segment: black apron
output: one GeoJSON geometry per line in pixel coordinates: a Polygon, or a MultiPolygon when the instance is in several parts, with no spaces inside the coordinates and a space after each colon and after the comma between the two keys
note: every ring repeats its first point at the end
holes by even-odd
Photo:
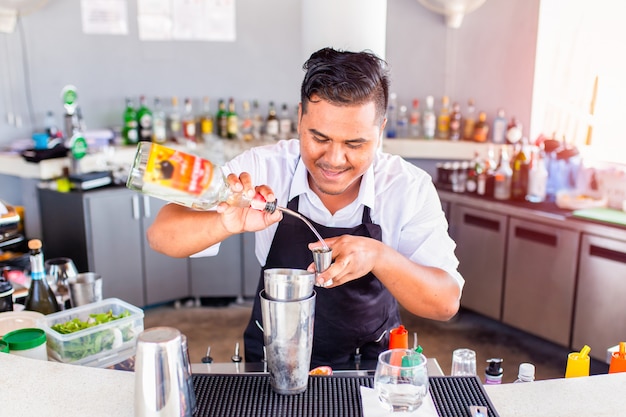
{"type": "MultiPolygon", "coordinates": [[[[349,362],[358,348],[362,360],[376,360],[379,353],[388,349],[389,331],[400,324],[399,308],[396,300],[375,276],[370,272],[365,276],[334,288],[315,287],[316,299],[311,368],[323,365],[334,366],[349,362]]],[[[313,261],[312,251],[308,249],[308,244],[317,240],[316,236],[303,221],[286,213],[278,226],[265,265],[262,269],[250,321],[244,333],[245,355],[246,362],[260,362],[263,358],[263,334],[257,324],[262,325],[260,302],[258,294],[263,288],[263,270],[274,268],[285,268],[306,269],[313,261]]],[[[348,234],[368,237],[382,241],[382,231],[380,226],[372,223],[370,215],[370,209],[366,206],[363,211],[362,224],[351,228],[340,228],[328,227],[311,222],[324,239],[348,234]]],[[[299,198],[295,197],[286,205],[289,209],[297,211],[299,198]]]]}

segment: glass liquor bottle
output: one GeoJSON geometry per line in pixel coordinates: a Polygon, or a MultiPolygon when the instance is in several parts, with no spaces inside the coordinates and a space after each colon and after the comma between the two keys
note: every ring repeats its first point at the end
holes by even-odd
{"type": "Polygon", "coordinates": [[[505,138],[507,127],[507,122],[504,109],[498,109],[496,117],[494,119],[493,123],[492,142],[496,144],[505,144],[505,138]]]}
{"type": "Polygon", "coordinates": [[[279,133],[280,139],[289,139],[292,133],[292,119],[290,114],[286,103],[283,103],[279,122],[279,133]]]}
{"type": "Polygon", "coordinates": [[[424,137],[427,139],[434,139],[436,131],[436,116],[434,110],[434,100],[433,96],[426,96],[426,108],[423,113],[423,123],[424,137]]]}
{"type": "Polygon", "coordinates": [[[273,102],[269,102],[269,108],[268,115],[266,121],[265,132],[268,138],[268,139],[272,139],[277,140],[279,136],[279,121],[277,116],[275,107],[273,102]]]}
{"type": "Polygon", "coordinates": [[[478,120],[474,126],[473,141],[482,143],[486,142],[488,137],[489,127],[486,120],[487,117],[485,112],[479,112],[478,120]]]}
{"type": "Polygon", "coordinates": [[[239,125],[238,112],[237,114],[234,98],[230,97],[228,105],[227,118],[227,139],[235,139],[239,137],[239,125]]]}
{"type": "Polygon", "coordinates": [[[258,140],[262,139],[263,123],[263,118],[260,111],[259,106],[258,100],[254,100],[252,107],[253,107],[252,112],[252,133],[254,140],[258,140]]]}
{"type": "Polygon", "coordinates": [[[415,98],[412,102],[412,107],[410,112],[409,123],[409,137],[414,138],[420,138],[422,133],[421,130],[421,116],[419,108],[419,100],[415,98]]]}
{"type": "Polygon", "coordinates": [[[214,125],[213,121],[214,117],[210,109],[210,101],[208,95],[203,97],[202,111],[199,118],[198,129],[199,136],[204,142],[210,141],[212,134],[213,136],[214,125]]]}
{"type": "Polygon", "coordinates": [[[184,105],[184,111],[182,119],[182,129],[186,144],[191,147],[195,146],[197,140],[196,137],[196,125],[192,106],[192,102],[190,98],[185,98],[184,105]]]}
{"type": "Polygon", "coordinates": [[[528,186],[526,200],[533,203],[539,203],[545,201],[547,193],[547,188],[548,172],[543,155],[543,151],[538,150],[531,155],[531,165],[528,176],[528,186]]]}
{"type": "Polygon", "coordinates": [[[36,238],[28,242],[30,256],[31,278],[31,282],[25,302],[25,310],[36,311],[44,314],[48,314],[60,311],[60,309],[55,295],[50,287],[46,278],[44,263],[44,258],[42,250],[42,242],[36,238]]]}
{"type": "Polygon", "coordinates": [[[398,136],[397,131],[398,114],[397,97],[397,93],[390,93],[389,96],[387,112],[386,135],[387,138],[395,138],[398,136]]]}
{"type": "Polygon", "coordinates": [[[254,139],[253,130],[253,121],[249,101],[244,100],[242,104],[242,115],[241,119],[240,128],[241,136],[244,141],[250,141],[254,139]]]}
{"type": "Polygon", "coordinates": [[[462,120],[461,107],[458,102],[454,102],[452,108],[452,113],[450,114],[449,129],[449,139],[453,141],[460,141],[462,134],[461,126],[462,128],[462,120]]]}
{"type": "Polygon", "coordinates": [[[151,141],[152,139],[153,119],[153,115],[151,110],[147,106],[145,96],[141,95],[139,101],[139,108],[137,112],[137,116],[139,133],[139,141],[151,141]]]}
{"type": "Polygon", "coordinates": [[[516,146],[516,150],[513,158],[511,162],[512,173],[511,182],[511,200],[524,201],[527,193],[528,175],[528,159],[526,155],[526,149],[524,143],[521,143],[516,146]]]}
{"type": "Polygon", "coordinates": [[[157,96],[154,100],[153,123],[152,141],[156,143],[165,143],[167,139],[166,118],[164,110],[162,108],[160,99],[157,96]]]}
{"type": "Polygon", "coordinates": [[[466,114],[464,118],[463,135],[463,140],[469,141],[473,141],[474,128],[476,121],[476,112],[474,103],[474,99],[469,99],[466,114]]]}
{"type": "Polygon", "coordinates": [[[448,96],[443,96],[441,106],[439,113],[437,117],[437,138],[445,140],[449,139],[450,117],[449,100],[448,96]]]}
{"type": "Polygon", "coordinates": [[[175,96],[171,98],[171,107],[169,110],[167,121],[167,134],[169,139],[176,142],[182,137],[181,117],[179,107],[178,98],[175,96]]]}
{"type": "Polygon", "coordinates": [[[275,202],[270,203],[255,198],[240,192],[234,192],[228,185],[220,167],[208,160],[197,156],[154,143],[142,142],[137,148],[126,186],[132,190],[161,199],[199,210],[208,210],[222,201],[238,207],[251,207],[258,210],[273,212],[277,206],[275,202]]]}
{"type": "Polygon", "coordinates": [[[512,172],[508,155],[506,148],[502,148],[500,151],[500,156],[499,163],[494,173],[494,198],[500,200],[508,200],[511,196],[511,184],[512,172]]]}
{"type": "Polygon", "coordinates": [[[218,102],[218,110],[215,117],[217,126],[217,133],[220,138],[227,138],[227,117],[226,104],[224,100],[220,99],[218,102]]]}
{"type": "Polygon", "coordinates": [[[126,102],[125,109],[123,117],[124,123],[122,130],[122,138],[125,145],[132,145],[138,143],[137,113],[133,105],[132,99],[126,97],[126,102]]]}

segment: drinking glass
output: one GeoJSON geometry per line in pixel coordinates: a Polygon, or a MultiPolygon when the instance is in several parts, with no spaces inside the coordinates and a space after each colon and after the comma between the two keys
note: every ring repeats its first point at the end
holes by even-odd
{"type": "Polygon", "coordinates": [[[427,358],[422,354],[410,349],[392,349],[381,353],[379,356],[374,378],[375,389],[382,407],[391,412],[411,412],[417,410],[421,405],[428,392],[427,358]]]}
{"type": "Polygon", "coordinates": [[[476,355],[474,351],[470,349],[465,348],[461,348],[453,351],[452,359],[451,376],[472,376],[476,375],[476,355]]]}

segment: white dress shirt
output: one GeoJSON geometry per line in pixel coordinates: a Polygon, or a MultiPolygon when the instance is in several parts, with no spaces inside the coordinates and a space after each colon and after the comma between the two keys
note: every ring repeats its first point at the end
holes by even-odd
{"type": "MultiPolygon", "coordinates": [[[[358,198],[332,215],[308,185],[306,168],[300,158],[300,142],[296,139],[265,146],[255,147],[239,155],[224,166],[224,174],[250,172],[253,184],[270,186],[280,206],[284,206],[296,196],[300,196],[298,211],[312,221],[330,227],[353,227],[361,223],[364,206],[369,206],[372,222],[381,226],[383,242],[418,264],[441,268],[453,276],[463,286],[464,280],[457,270],[458,261],[454,253],[456,245],[447,233],[448,225],[439,198],[430,176],[421,169],[399,157],[378,151],[372,165],[362,177],[358,198]]],[[[255,233],[255,253],[261,265],[264,265],[278,224],[255,233]]]]}

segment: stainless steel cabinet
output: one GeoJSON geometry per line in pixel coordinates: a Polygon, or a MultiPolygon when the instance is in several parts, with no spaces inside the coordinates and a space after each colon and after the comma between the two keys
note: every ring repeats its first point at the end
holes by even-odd
{"type": "Polygon", "coordinates": [[[576,261],[578,253],[580,232],[563,229],[540,223],[511,218],[509,224],[502,319],[505,323],[565,346],[569,347],[576,277],[576,261]]]}
{"type": "Polygon", "coordinates": [[[465,279],[465,284],[461,301],[462,306],[498,320],[501,318],[501,307],[507,226],[508,220],[507,216],[463,206],[456,204],[452,204],[450,212],[451,218],[450,233],[457,245],[456,254],[459,261],[459,271],[465,279]]]}
{"type": "Polygon", "coordinates": [[[227,297],[240,296],[242,293],[242,271],[243,267],[242,256],[242,241],[240,235],[235,235],[221,242],[218,255],[195,258],[189,258],[190,267],[191,285],[191,292],[194,297],[227,297]]]}
{"type": "Polygon", "coordinates": [[[592,348],[590,355],[595,358],[604,361],[606,357],[606,349],[626,340],[626,242],[583,234],[580,253],[578,289],[577,290],[572,342],[572,348],[579,349],[586,344],[592,348]]]}

